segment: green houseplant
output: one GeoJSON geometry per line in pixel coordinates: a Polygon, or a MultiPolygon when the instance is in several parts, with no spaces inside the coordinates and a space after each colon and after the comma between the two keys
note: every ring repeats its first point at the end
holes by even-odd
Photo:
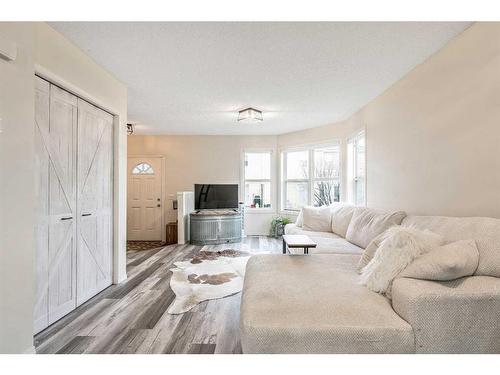
{"type": "Polygon", "coordinates": [[[278,237],[283,235],[284,233],[284,229],[285,225],[290,223],[291,222],[289,218],[279,216],[272,219],[271,223],[270,236],[274,237],[278,237]]]}

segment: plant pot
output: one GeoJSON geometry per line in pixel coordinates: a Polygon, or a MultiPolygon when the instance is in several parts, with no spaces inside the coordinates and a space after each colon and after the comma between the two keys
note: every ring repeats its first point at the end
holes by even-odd
{"type": "Polygon", "coordinates": [[[284,233],[284,225],[282,224],[277,224],[275,228],[275,237],[281,237],[284,233]]]}

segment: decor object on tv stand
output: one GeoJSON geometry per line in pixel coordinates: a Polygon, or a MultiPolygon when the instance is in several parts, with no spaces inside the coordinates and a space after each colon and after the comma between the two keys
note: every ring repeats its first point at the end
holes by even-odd
{"type": "Polygon", "coordinates": [[[197,245],[204,245],[240,242],[242,237],[242,213],[235,209],[233,210],[203,210],[190,213],[190,243],[197,245]]]}

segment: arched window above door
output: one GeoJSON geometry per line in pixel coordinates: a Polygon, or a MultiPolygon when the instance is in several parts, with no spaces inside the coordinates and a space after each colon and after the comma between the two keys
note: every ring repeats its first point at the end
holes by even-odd
{"type": "Polygon", "coordinates": [[[150,175],[155,173],[154,170],[150,164],[142,162],[135,166],[132,171],[132,174],[148,174],[150,175]]]}

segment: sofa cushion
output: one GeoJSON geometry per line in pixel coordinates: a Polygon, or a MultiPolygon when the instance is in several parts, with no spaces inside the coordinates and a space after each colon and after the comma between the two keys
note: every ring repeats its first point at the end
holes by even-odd
{"type": "Polygon", "coordinates": [[[285,227],[285,234],[297,234],[306,235],[312,238],[318,237],[325,238],[340,238],[338,235],[328,231],[329,232],[325,232],[313,231],[307,230],[302,227],[299,227],[295,224],[287,224],[285,227]]]}
{"type": "MultiPolygon", "coordinates": [[[[317,247],[309,249],[309,254],[362,254],[363,249],[351,243],[337,235],[331,232],[318,232],[308,231],[298,227],[294,224],[289,224],[285,226],[285,234],[300,234],[309,236],[313,241],[317,243],[317,247]]],[[[291,254],[302,254],[302,249],[290,249],[291,254]]]]}
{"type": "Polygon", "coordinates": [[[340,237],[334,238],[310,237],[317,243],[317,247],[309,249],[309,254],[351,254],[362,255],[363,249],[355,245],[340,237]]]}
{"type": "Polygon", "coordinates": [[[303,210],[301,209],[296,219],[295,224],[296,226],[301,227],[303,226],[303,210]]]}
{"type": "Polygon", "coordinates": [[[395,225],[400,225],[406,213],[402,211],[392,212],[387,212],[379,210],[367,208],[361,208],[359,207],[355,209],[345,237],[349,241],[365,249],[371,241],[380,234],[389,228],[395,225]]]}
{"type": "Polygon", "coordinates": [[[326,232],[331,231],[331,208],[327,206],[315,207],[308,206],[302,208],[303,218],[303,229],[311,231],[326,232]]]}
{"type": "Polygon", "coordinates": [[[446,242],[454,242],[460,240],[475,239],[479,254],[479,264],[475,274],[482,275],[500,277],[500,219],[481,217],[451,217],[429,216],[408,216],[403,220],[402,225],[415,227],[421,229],[428,229],[443,236],[446,242]]]}
{"type": "Polygon", "coordinates": [[[473,275],[477,268],[479,260],[479,254],[474,240],[461,240],[446,245],[434,248],[429,252],[422,255],[409,264],[398,276],[419,279],[444,281],[457,279],[463,277],[473,275]]]}
{"type": "Polygon", "coordinates": [[[345,205],[336,206],[332,207],[331,229],[333,233],[335,233],[345,238],[346,236],[347,230],[352,218],[355,208],[354,206],[345,205]]]}
{"type": "Polygon", "coordinates": [[[388,299],[381,295],[370,291],[357,283],[356,265],[360,256],[352,255],[317,255],[300,257],[276,255],[260,255],[251,257],[247,265],[242,297],[240,326],[243,353],[414,353],[414,338],[411,326],[394,312],[388,299]]]}
{"type": "Polygon", "coordinates": [[[380,244],[384,238],[384,233],[386,232],[383,232],[373,239],[369,244],[364,250],[360,259],[357,267],[359,272],[360,271],[373,259],[373,258],[380,245],[380,244]]]}

